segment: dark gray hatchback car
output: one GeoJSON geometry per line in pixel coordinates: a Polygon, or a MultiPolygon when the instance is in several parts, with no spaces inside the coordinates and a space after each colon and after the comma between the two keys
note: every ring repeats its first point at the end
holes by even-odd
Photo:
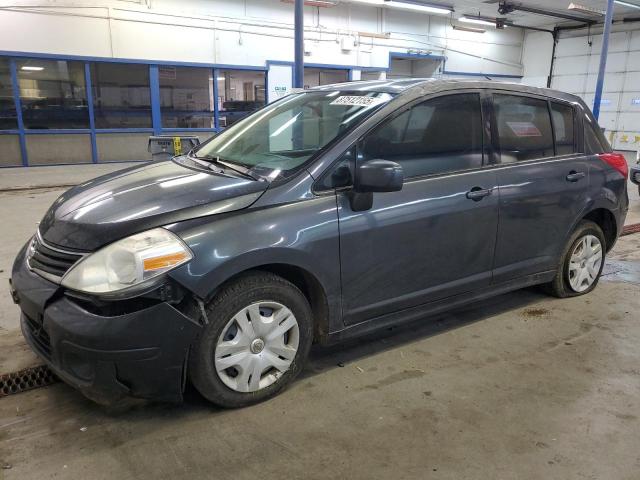
{"type": "Polygon", "coordinates": [[[12,293],[22,312],[22,330],[27,341],[61,378],[99,402],[127,396],[179,401],[188,378],[208,400],[229,408],[251,404],[277,394],[301,371],[312,342],[335,341],[529,285],[544,284],[550,293],[563,298],[587,293],[596,287],[606,255],[621,232],[628,205],[626,160],[612,151],[588,108],[579,98],[559,92],[502,83],[414,79],[340,84],[313,89],[278,100],[228,128],[187,155],[110,174],[75,187],[57,199],[43,219],[33,239],[19,252],[12,271],[12,293]]]}

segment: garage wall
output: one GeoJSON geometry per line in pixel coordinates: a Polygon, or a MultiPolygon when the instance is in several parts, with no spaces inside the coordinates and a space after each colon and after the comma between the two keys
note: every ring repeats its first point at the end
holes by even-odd
{"type": "MultiPolygon", "coordinates": [[[[262,66],[269,60],[293,61],[293,5],[277,0],[156,0],[138,3],[131,1],[106,0],[89,7],[72,7],[72,1],[42,2],[14,2],[0,11],[0,50],[100,57],[262,66]]],[[[330,8],[305,7],[307,63],[388,68],[390,52],[417,51],[447,56],[445,68],[453,72],[506,74],[519,76],[522,72],[521,57],[523,34],[520,29],[490,30],[483,34],[453,31],[448,18],[346,3],[330,8]],[[382,34],[388,34],[388,38],[378,38],[382,34]]]]}
{"type": "MultiPolygon", "coordinates": [[[[614,148],[622,150],[637,150],[640,146],[640,30],[625,25],[612,33],[610,38],[599,123],[603,127],[614,148]]],[[[557,44],[551,86],[556,89],[579,95],[589,106],[593,107],[602,40],[602,34],[598,31],[593,35],[588,35],[585,29],[569,35],[563,32],[557,44]]],[[[524,76],[523,83],[542,86],[546,85],[545,71],[549,72],[552,45],[542,44],[542,34],[536,33],[526,35],[523,51],[524,76]]]]}
{"type": "MultiPolygon", "coordinates": [[[[127,152],[117,148],[118,142],[127,143],[131,161],[148,159],[146,138],[151,134],[206,136],[232,124],[266,103],[291,92],[294,49],[293,4],[287,0],[100,0],[85,3],[72,0],[22,0],[0,8],[0,144],[5,147],[0,155],[0,166],[118,161],[127,160],[127,152]]],[[[520,80],[523,31],[514,27],[501,31],[489,28],[482,34],[452,30],[449,18],[343,2],[332,8],[305,7],[305,72],[311,86],[314,75],[325,83],[363,78],[385,78],[392,58],[405,58],[404,63],[421,68],[411,68],[409,76],[483,77],[520,80]]]]}
{"type": "Polygon", "coordinates": [[[533,86],[546,88],[550,70],[550,66],[553,49],[553,37],[550,33],[544,32],[526,32],[523,48],[523,74],[522,83],[533,86]]]}

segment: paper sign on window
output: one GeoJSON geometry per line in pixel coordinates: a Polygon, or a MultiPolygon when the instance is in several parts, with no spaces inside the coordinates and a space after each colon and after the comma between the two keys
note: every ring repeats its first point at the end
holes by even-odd
{"type": "Polygon", "coordinates": [[[541,137],[542,135],[539,129],[531,122],[505,122],[517,137],[541,137]]]}

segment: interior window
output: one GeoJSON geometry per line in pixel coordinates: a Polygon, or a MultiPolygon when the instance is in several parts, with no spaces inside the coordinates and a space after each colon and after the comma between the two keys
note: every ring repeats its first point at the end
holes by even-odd
{"type": "Polygon", "coordinates": [[[505,163],[549,157],[554,156],[554,149],[550,118],[547,101],[523,96],[494,94],[494,103],[501,153],[501,162],[505,163]]]}
{"type": "Polygon", "coordinates": [[[556,144],[556,155],[563,155],[570,154],[575,152],[574,143],[574,108],[570,105],[551,102],[551,111],[554,131],[556,144]]]}
{"type": "Polygon", "coordinates": [[[405,178],[479,168],[482,164],[482,124],[480,100],[478,93],[441,96],[415,106],[379,126],[364,139],[358,151],[359,160],[383,159],[397,162],[403,167],[405,178]]]}
{"type": "Polygon", "coordinates": [[[87,89],[85,83],[85,68],[82,62],[76,61],[33,59],[16,59],[17,76],[24,126],[28,129],[70,129],[89,128],[89,118],[87,98],[87,89]]]}

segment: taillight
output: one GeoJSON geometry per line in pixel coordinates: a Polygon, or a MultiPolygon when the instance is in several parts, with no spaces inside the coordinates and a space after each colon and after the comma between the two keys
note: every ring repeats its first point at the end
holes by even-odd
{"type": "Polygon", "coordinates": [[[625,158],[622,154],[618,153],[602,153],[598,155],[600,159],[615,169],[619,172],[626,178],[628,178],[628,166],[625,158]]]}

